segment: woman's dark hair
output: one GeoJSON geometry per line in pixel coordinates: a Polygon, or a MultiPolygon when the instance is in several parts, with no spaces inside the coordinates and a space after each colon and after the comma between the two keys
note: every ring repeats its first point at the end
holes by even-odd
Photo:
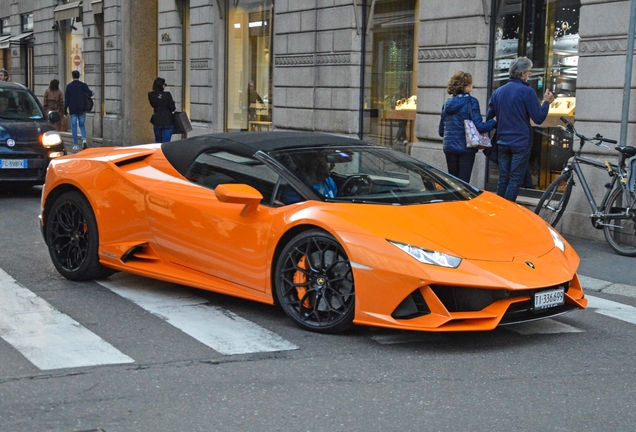
{"type": "Polygon", "coordinates": [[[166,81],[166,80],[160,77],[158,77],[154,80],[153,84],[152,91],[158,92],[162,92],[164,91],[164,87],[163,87],[166,81]]]}
{"type": "Polygon", "coordinates": [[[454,96],[465,93],[465,88],[472,83],[472,76],[469,72],[458,71],[451,77],[448,83],[447,88],[447,93],[454,96]]]}
{"type": "Polygon", "coordinates": [[[55,79],[54,79],[50,81],[50,86],[48,87],[52,90],[59,90],[59,80],[55,79]]]}

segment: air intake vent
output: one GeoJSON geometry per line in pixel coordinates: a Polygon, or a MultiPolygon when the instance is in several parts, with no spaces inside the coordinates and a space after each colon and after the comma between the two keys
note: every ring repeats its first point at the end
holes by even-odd
{"type": "Polygon", "coordinates": [[[394,311],[391,316],[395,319],[410,319],[430,314],[430,310],[427,305],[423,296],[419,289],[413,292],[402,301],[394,311]]]}

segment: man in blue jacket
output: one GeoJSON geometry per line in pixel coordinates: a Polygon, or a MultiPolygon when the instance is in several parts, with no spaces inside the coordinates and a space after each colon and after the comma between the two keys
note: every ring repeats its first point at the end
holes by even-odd
{"type": "Polygon", "coordinates": [[[511,201],[516,201],[525,174],[528,167],[533,138],[532,127],[530,123],[530,119],[537,125],[544,122],[548,114],[550,104],[554,99],[554,95],[548,89],[544,95],[543,102],[539,103],[535,91],[529,86],[528,81],[531,75],[532,61],[525,57],[517,57],[511,64],[509,70],[510,81],[495,91],[490,98],[487,116],[488,120],[496,117],[497,123],[498,167],[499,178],[497,188],[497,194],[511,201]]]}
{"type": "Polygon", "coordinates": [[[73,80],[66,86],[64,99],[65,105],[65,113],[70,112],[72,134],[74,143],[72,151],[77,152],[81,149],[78,143],[78,122],[82,135],[82,148],[87,148],[86,137],[85,120],[87,97],[93,96],[93,93],[85,83],[79,80],[80,76],[80,72],[76,70],[72,70],[72,76],[73,80]]]}

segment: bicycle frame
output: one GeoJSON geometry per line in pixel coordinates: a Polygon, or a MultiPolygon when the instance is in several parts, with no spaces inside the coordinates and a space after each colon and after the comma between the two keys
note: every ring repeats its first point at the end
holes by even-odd
{"type": "MultiPolygon", "coordinates": [[[[585,195],[592,209],[593,213],[590,217],[602,217],[603,215],[600,209],[604,208],[614,187],[619,179],[619,175],[614,175],[600,205],[597,205],[596,201],[581,169],[581,164],[589,165],[601,169],[607,169],[606,163],[575,155],[572,161],[564,170],[572,169],[581,183],[585,195]]],[[[618,166],[611,164],[610,165],[614,171],[618,170],[618,166]]]]}
{"type": "MultiPolygon", "coordinates": [[[[555,227],[564,213],[570,199],[573,188],[576,184],[575,175],[580,182],[588,202],[593,211],[590,217],[593,227],[597,229],[602,229],[606,240],[613,250],[622,255],[636,257],[636,195],[634,191],[634,176],[636,168],[636,148],[631,146],[616,146],[615,150],[619,152],[618,161],[615,165],[607,161],[601,162],[580,156],[585,142],[591,142],[597,146],[612,149],[603,143],[618,144],[615,140],[608,139],[597,133],[594,138],[590,138],[576,132],[572,124],[563,117],[560,118],[567,127],[561,127],[581,140],[579,148],[570,159],[560,176],[553,180],[542,195],[535,209],[535,213],[542,217],[546,222],[555,227]],[[581,164],[605,170],[612,180],[605,184],[606,190],[602,202],[598,204],[586,179],[581,164]],[[625,166],[628,157],[631,167],[625,166]]],[[[595,177],[595,187],[598,181],[595,177]]]]}

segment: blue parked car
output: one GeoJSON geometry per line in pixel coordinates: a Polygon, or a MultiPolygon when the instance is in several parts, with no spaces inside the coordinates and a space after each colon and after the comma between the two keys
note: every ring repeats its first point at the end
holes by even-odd
{"type": "Polygon", "coordinates": [[[52,123],[59,121],[60,117],[57,112],[45,113],[41,104],[29,89],[19,84],[8,82],[0,81],[0,184],[37,185],[44,183],[47,168],[51,160],[66,155],[61,136],[52,123]]]}

